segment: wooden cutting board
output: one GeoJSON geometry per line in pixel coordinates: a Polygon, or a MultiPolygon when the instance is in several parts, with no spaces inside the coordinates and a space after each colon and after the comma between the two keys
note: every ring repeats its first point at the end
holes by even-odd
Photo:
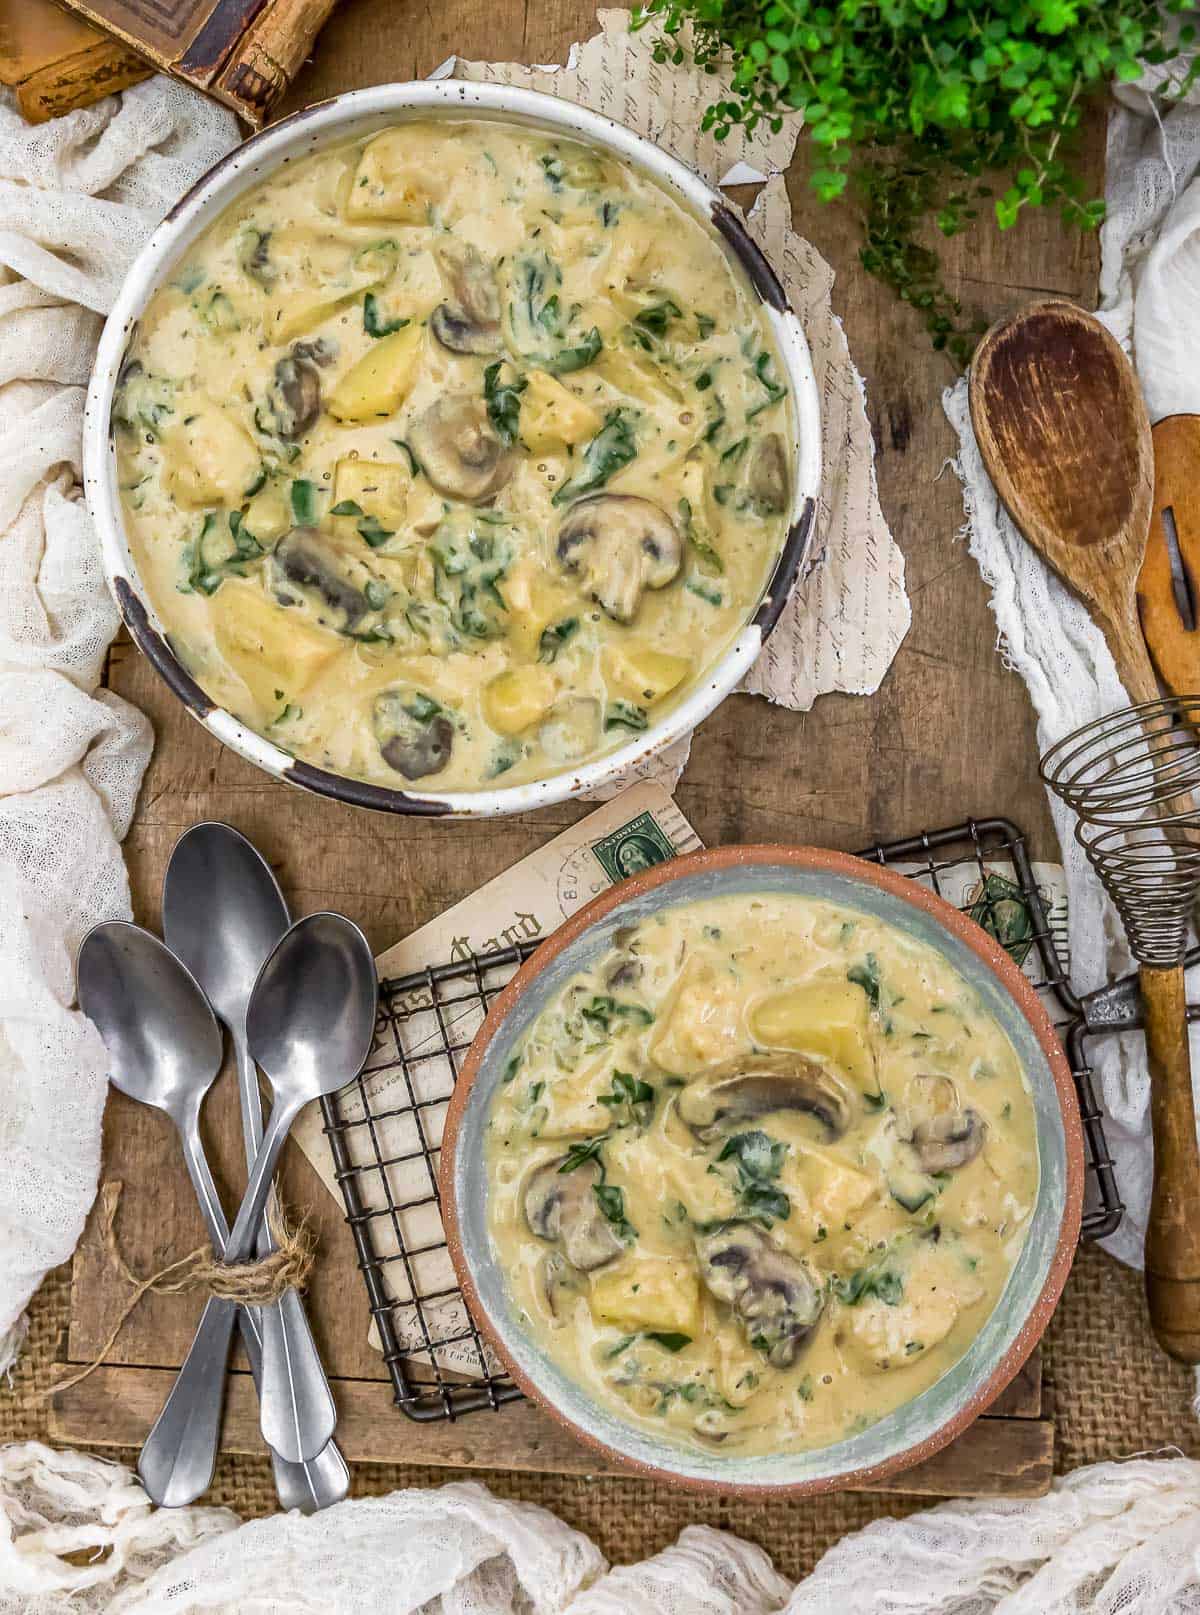
{"type": "MultiPolygon", "coordinates": [[[[266,853],[296,911],[335,906],[361,920],[385,907],[376,817],[302,797],[228,756],[180,709],[130,644],[116,646],[108,682],[151,715],[159,741],[147,792],[159,810],[143,819],[128,845],[138,919],[157,928],[162,869],[179,830],[202,817],[224,818],[246,832],[266,853]],[[323,827],[317,876],[310,843],[312,825],[323,827]]],[[[368,1344],[367,1297],[344,1215],[296,1148],[288,1147],[280,1177],[285,1203],[308,1214],[320,1251],[310,1290],[310,1314],[339,1408],[338,1437],[348,1460],[596,1474],[605,1466],[537,1408],[523,1401],[466,1416],[456,1423],[413,1423],[393,1405],[391,1382],[379,1354],[368,1344]]],[[[51,1438],[94,1448],[138,1446],[153,1422],[194,1332],[201,1304],[199,1297],[148,1295],[124,1324],[103,1367],[52,1400],[51,1438]]],[[[116,1226],[122,1255],[139,1276],[158,1271],[202,1242],[204,1233],[169,1121],[113,1092],[106,1109],[102,1180],[123,1184],[116,1226]]],[[[1054,1424],[1043,1403],[1041,1361],[1037,1353],[991,1411],[941,1454],[873,1490],[936,1496],[981,1495],[1032,1496],[1047,1491],[1053,1468],[1054,1424]]],[[[120,1316],[129,1288],[113,1266],[93,1214],[73,1263],[71,1321],[61,1352],[64,1373],[95,1358],[120,1316]]],[[[202,1129],[227,1210],[233,1210],[245,1178],[234,1072],[227,1068],[206,1105],[202,1129]]],[[[460,892],[462,851],[424,826],[401,825],[396,832],[420,836],[420,865],[432,894],[460,892]]],[[[239,1356],[229,1399],[223,1442],[228,1451],[262,1451],[252,1388],[239,1356]]],[[[512,863],[562,826],[545,815],[505,826],[503,864],[512,863]]],[[[478,833],[492,839],[496,827],[484,824],[478,833]]]]}

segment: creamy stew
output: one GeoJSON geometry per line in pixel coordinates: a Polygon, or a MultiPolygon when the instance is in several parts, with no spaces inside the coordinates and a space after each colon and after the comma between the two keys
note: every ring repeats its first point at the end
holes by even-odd
{"type": "Polygon", "coordinates": [[[939,953],[862,911],[781,895],[721,898],[673,908],[614,934],[612,950],[544,1008],[509,1064],[489,1117],[486,1145],[489,1231],[520,1317],[544,1350],[603,1405],[682,1442],[748,1454],[823,1446],[867,1427],[932,1384],[962,1355],[994,1307],[1023,1244],[1039,1181],[1033,1103],[1012,1044],[975,992],[939,953]]]}
{"type": "Polygon", "coordinates": [[[535,779],[575,766],[630,739],[693,686],[726,649],[756,603],[785,536],[793,457],[790,400],[765,316],[716,236],[646,178],[583,145],[497,122],[412,122],[287,165],[236,203],[194,245],[145,310],[114,403],[121,498],[137,566],[179,658],[213,699],[295,756],[340,774],[402,789],[468,790],[535,779]]]}

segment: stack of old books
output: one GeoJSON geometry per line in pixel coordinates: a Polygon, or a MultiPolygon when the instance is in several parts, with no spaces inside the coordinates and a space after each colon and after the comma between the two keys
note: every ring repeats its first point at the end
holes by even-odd
{"type": "Polygon", "coordinates": [[[0,82],[15,89],[19,110],[36,123],[97,100],[161,69],[202,89],[235,110],[253,129],[261,126],[306,57],[335,0],[62,0],[0,0],[0,82]]]}

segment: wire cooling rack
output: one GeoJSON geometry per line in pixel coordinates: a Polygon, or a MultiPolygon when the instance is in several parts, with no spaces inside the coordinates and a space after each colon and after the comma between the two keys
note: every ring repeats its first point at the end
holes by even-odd
{"type": "MultiPolygon", "coordinates": [[[[417,1421],[444,1420],[485,1408],[495,1409],[521,1395],[486,1346],[455,1282],[442,1229],[437,1184],[437,1161],[446,1106],[464,1057],[492,1001],[537,945],[529,941],[487,955],[431,965],[418,973],[382,982],[376,1045],[364,1071],[346,1090],[321,1102],[332,1155],[365,1284],[373,1328],[402,1412],[417,1421]]],[[[1087,1160],[1087,1181],[1081,1239],[1096,1239],[1115,1230],[1123,1211],[1087,1059],[1083,1007],[1069,985],[1065,969],[1065,914],[1048,912],[1019,828],[996,817],[868,847],[859,856],[903,871],[958,904],[1008,948],[1042,995],[1069,1052],[1083,1119],[1087,1160]]]]}

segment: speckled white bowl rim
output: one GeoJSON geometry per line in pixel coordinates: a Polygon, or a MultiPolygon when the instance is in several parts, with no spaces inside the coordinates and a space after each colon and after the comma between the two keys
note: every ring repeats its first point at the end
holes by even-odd
{"type": "Polygon", "coordinates": [[[808,557],[820,480],[820,407],[808,344],[777,279],[735,211],[700,178],[662,149],[600,114],[548,95],[501,85],[446,81],[391,84],[353,91],[305,109],[253,137],[215,165],[169,213],[132,264],[102,333],[87,396],[83,434],[84,483],[88,507],[99,533],[105,574],[132,637],[194,717],[233,750],[279,779],[358,806],[414,814],[480,817],[525,812],[594,790],[694,729],[740,681],[758,655],[808,557]],[[723,656],[688,695],[641,734],[591,763],[530,783],[469,792],[402,790],[367,784],[303,763],[214,703],[187,673],[170,647],[166,631],[144,589],[124,530],[110,423],[113,395],[136,324],[153,295],[197,237],[241,194],[287,162],[404,119],[477,115],[529,125],[603,148],[652,178],[702,221],[707,220],[765,309],[788,380],[796,451],[788,535],[756,611],[723,656]]]}
{"type": "Polygon", "coordinates": [[[440,1178],[442,1209],[452,1258],[472,1312],[520,1385],[584,1442],[637,1472],[706,1491],[810,1493],[877,1479],[920,1462],[952,1440],[1002,1391],[1040,1339],[1068,1273],[1079,1235],[1084,1179],[1082,1134],[1074,1085],[1052,1023],[1029,983],[1003,949],[978,925],[922,886],[874,864],[824,849],[756,846],[709,849],[673,860],[603,893],[548,938],[496,1000],[470,1051],[446,1115],[440,1178]],[[1040,1175],[1037,1201],[1021,1252],[993,1311],[964,1355],[930,1387],[867,1429],[816,1451],[747,1457],[697,1451],[651,1435],[600,1405],[547,1354],[517,1317],[487,1229],[487,1174],[483,1166],[483,1136],[492,1100],[512,1053],[545,1005],[578,970],[587,968],[611,946],[612,931],[666,907],[729,894],[781,892],[819,898],[872,914],[936,949],[964,977],[1010,1037],[1030,1086],[1035,1113],[1040,1175]]]}

